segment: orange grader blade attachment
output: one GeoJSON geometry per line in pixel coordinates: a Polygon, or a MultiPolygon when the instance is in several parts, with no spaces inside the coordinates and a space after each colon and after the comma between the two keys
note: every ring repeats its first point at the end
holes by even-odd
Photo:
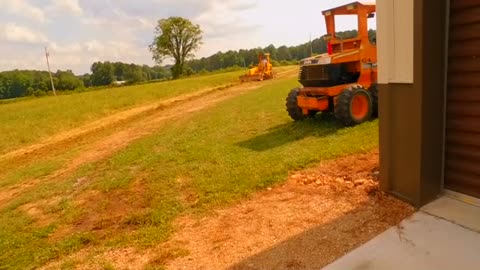
{"type": "Polygon", "coordinates": [[[263,75],[261,74],[256,74],[254,75],[243,75],[238,78],[242,81],[241,82],[257,81],[259,81],[263,80],[263,75]]]}

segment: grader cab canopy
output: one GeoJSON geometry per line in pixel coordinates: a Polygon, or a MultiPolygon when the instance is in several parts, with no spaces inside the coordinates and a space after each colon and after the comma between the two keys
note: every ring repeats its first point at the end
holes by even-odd
{"type": "Polygon", "coordinates": [[[340,42],[336,37],[335,16],[342,15],[358,15],[358,38],[368,38],[368,29],[367,18],[373,18],[376,10],[376,5],[371,3],[354,2],[349,4],[341,6],[328,10],[323,11],[322,14],[324,15],[326,24],[327,31],[327,35],[323,36],[328,40],[329,39],[333,42],[340,42]]]}

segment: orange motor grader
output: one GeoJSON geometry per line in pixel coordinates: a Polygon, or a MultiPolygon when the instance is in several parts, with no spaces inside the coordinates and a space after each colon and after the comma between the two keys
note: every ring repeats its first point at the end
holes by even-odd
{"type": "Polygon", "coordinates": [[[269,53],[265,53],[263,54],[259,54],[258,57],[258,65],[248,70],[247,73],[239,77],[239,78],[242,82],[255,81],[260,81],[272,79],[274,78],[276,74],[273,70],[273,66],[271,62],[270,54],[269,53]]]}
{"type": "Polygon", "coordinates": [[[362,123],[377,115],[378,108],[378,94],[376,86],[377,76],[377,66],[376,45],[369,39],[367,19],[373,17],[376,10],[375,4],[363,4],[359,2],[349,4],[323,11],[327,28],[327,34],[323,37],[328,43],[328,52],[323,54],[304,59],[300,63],[299,81],[303,86],[290,91],[286,101],[287,110],[291,118],[297,121],[313,116],[317,113],[331,113],[346,126],[350,126],[362,123]],[[335,18],[339,15],[358,15],[358,37],[344,39],[336,36],[335,25],[335,18]]]}

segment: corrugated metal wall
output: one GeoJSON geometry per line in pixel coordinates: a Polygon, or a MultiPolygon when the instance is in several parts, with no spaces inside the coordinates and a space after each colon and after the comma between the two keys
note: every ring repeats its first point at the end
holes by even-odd
{"type": "Polygon", "coordinates": [[[451,0],[450,17],[448,79],[446,127],[445,186],[449,189],[473,196],[480,197],[480,0],[451,0]]]}

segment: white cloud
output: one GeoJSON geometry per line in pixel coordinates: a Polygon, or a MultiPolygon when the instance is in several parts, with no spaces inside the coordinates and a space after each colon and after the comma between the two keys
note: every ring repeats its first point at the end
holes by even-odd
{"type": "Polygon", "coordinates": [[[7,23],[0,27],[0,39],[8,42],[36,44],[49,42],[47,38],[43,33],[37,32],[33,30],[26,27],[20,26],[14,23],[7,23]]]}
{"type": "Polygon", "coordinates": [[[61,44],[63,45],[53,44],[50,45],[50,53],[53,69],[71,69],[77,73],[82,73],[87,71],[92,63],[98,61],[104,61],[121,62],[141,64],[153,64],[151,57],[146,48],[143,48],[129,42],[120,40],[114,40],[104,41],[93,39],[87,41],[69,44],[61,44]]]}
{"type": "MultiPolygon", "coordinates": [[[[50,63],[52,70],[65,70],[69,69],[78,74],[82,74],[89,71],[91,64],[97,61],[110,61],[114,62],[118,61],[127,63],[144,64],[152,65],[153,62],[147,49],[135,45],[121,40],[104,41],[93,39],[88,41],[65,44],[48,43],[50,55],[50,63]]],[[[0,70],[8,70],[16,68],[21,69],[35,69],[46,70],[44,48],[40,46],[32,46],[23,52],[21,57],[18,57],[18,46],[11,44],[10,45],[0,42],[0,51],[5,52],[6,55],[0,59],[0,70]]]]}
{"type": "Polygon", "coordinates": [[[140,48],[134,44],[126,41],[118,40],[105,41],[93,40],[82,43],[82,53],[93,59],[96,61],[128,61],[135,62],[135,59],[144,55],[148,55],[146,48],[140,48]]]}
{"type": "Polygon", "coordinates": [[[39,8],[32,5],[25,0],[0,0],[0,6],[6,11],[11,14],[24,17],[28,19],[32,19],[39,22],[46,22],[47,20],[45,13],[39,8]]]}
{"type": "MultiPolygon", "coordinates": [[[[196,57],[208,56],[220,50],[224,51],[232,49],[250,48],[272,44],[276,46],[285,45],[296,45],[307,41],[311,32],[313,37],[317,37],[324,33],[324,21],[319,11],[352,1],[353,0],[296,0],[293,10],[291,2],[274,0],[97,0],[0,0],[0,50],[3,54],[0,58],[0,71],[18,68],[45,68],[44,59],[43,44],[49,45],[53,69],[70,69],[77,73],[87,72],[94,61],[118,61],[152,65],[151,53],[146,49],[153,39],[154,28],[158,19],[174,16],[184,17],[199,25],[204,32],[203,44],[196,57]]],[[[339,23],[339,28],[347,30],[349,26],[339,23]]]]}
{"type": "Polygon", "coordinates": [[[132,16],[118,9],[114,9],[112,12],[111,17],[83,17],[81,21],[86,25],[92,25],[97,27],[101,27],[105,28],[109,30],[116,29],[121,29],[122,32],[132,32],[128,30],[136,31],[148,29],[153,31],[155,25],[155,21],[151,20],[137,16],[132,16]]]}
{"type": "Polygon", "coordinates": [[[74,55],[77,53],[81,52],[83,49],[83,47],[81,43],[73,43],[65,45],[60,45],[54,42],[50,42],[48,45],[49,48],[51,52],[52,51],[60,53],[66,53],[74,55]]]}
{"type": "Polygon", "coordinates": [[[220,36],[224,37],[237,35],[243,32],[255,32],[256,25],[249,20],[245,20],[239,15],[243,12],[249,9],[254,8],[257,4],[257,0],[213,0],[210,7],[194,19],[194,23],[200,24],[207,38],[210,37],[214,38],[220,36]],[[211,15],[215,13],[215,17],[211,15]]]}
{"type": "MultiPolygon", "coordinates": [[[[37,26],[48,34],[49,40],[44,34],[14,25],[15,30],[8,35],[9,42],[14,40],[18,43],[30,44],[43,42],[50,48],[53,68],[66,69],[71,69],[78,73],[86,72],[93,61],[118,61],[142,64],[153,64],[150,53],[147,48],[153,38],[153,31],[157,20],[171,16],[181,16],[191,19],[193,23],[199,24],[204,32],[204,44],[198,56],[207,56],[219,50],[224,50],[254,46],[255,33],[260,27],[240,15],[253,9],[258,5],[257,0],[183,0],[179,1],[169,0],[144,0],[140,1],[122,0],[43,0],[51,20],[49,24],[37,26]],[[79,34],[65,33],[63,29],[71,29],[79,34]],[[76,16],[61,16],[64,14],[72,14],[76,16]],[[251,40],[245,39],[246,34],[251,40]]],[[[21,60],[11,56],[9,63],[17,65],[21,62],[34,63],[42,60],[37,53],[24,52],[21,60]]],[[[18,6],[25,5],[30,2],[38,5],[39,1],[31,0],[20,0],[10,5],[18,11],[18,6]]],[[[0,69],[10,69],[16,66],[8,67],[5,58],[1,65],[0,69]]],[[[16,51],[24,50],[11,46],[9,50],[16,51]]],[[[7,40],[7,35],[3,33],[1,38],[7,40]]],[[[0,0],[0,4],[6,2],[6,0],[0,0]]],[[[2,22],[0,9],[0,26],[2,22]]],[[[46,15],[40,9],[41,15],[46,15]]]]}
{"type": "Polygon", "coordinates": [[[241,10],[239,11],[251,9],[256,7],[258,3],[258,1],[256,0],[226,0],[228,1],[224,1],[231,7],[232,10],[241,10]]]}
{"type": "Polygon", "coordinates": [[[64,11],[69,13],[75,15],[79,16],[83,14],[83,9],[81,8],[78,0],[54,0],[53,3],[53,9],[60,11],[64,11]]]}
{"type": "Polygon", "coordinates": [[[91,52],[95,52],[97,53],[102,52],[105,50],[105,46],[103,44],[96,40],[93,40],[89,41],[84,44],[86,51],[91,52]]]}

